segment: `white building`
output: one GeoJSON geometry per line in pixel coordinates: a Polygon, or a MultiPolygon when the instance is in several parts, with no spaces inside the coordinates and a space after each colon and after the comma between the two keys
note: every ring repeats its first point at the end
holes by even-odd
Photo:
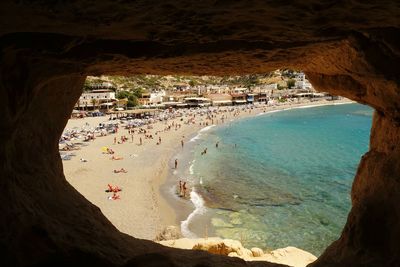
{"type": "Polygon", "coordinates": [[[153,105],[160,104],[162,103],[164,98],[166,95],[165,91],[163,90],[161,90],[161,91],[149,93],[143,93],[141,98],[139,99],[139,103],[142,105],[153,105]]]}
{"type": "Polygon", "coordinates": [[[91,109],[102,108],[107,109],[105,108],[113,106],[113,102],[116,100],[114,91],[105,89],[100,89],[82,93],[76,105],[74,106],[80,109],[87,109],[85,108],[91,109]]]}
{"type": "Polygon", "coordinates": [[[242,87],[235,87],[237,88],[233,88],[231,91],[232,94],[242,94],[246,92],[247,92],[248,88],[242,87]]]}
{"type": "Polygon", "coordinates": [[[313,88],[311,84],[306,78],[304,73],[300,73],[297,75],[297,79],[295,83],[295,88],[305,90],[312,90],[313,88]]]}

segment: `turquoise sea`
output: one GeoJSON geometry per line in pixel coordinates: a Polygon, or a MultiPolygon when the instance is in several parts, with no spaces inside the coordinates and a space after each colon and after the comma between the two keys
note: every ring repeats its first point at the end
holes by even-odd
{"type": "Polygon", "coordinates": [[[368,150],[369,138],[373,110],[369,107],[357,104],[347,104],[288,110],[263,114],[259,116],[226,123],[225,125],[206,128],[193,138],[189,154],[184,157],[190,157],[185,174],[189,182],[194,188],[191,198],[193,205],[192,212],[182,223],[182,230],[185,235],[192,236],[216,235],[221,237],[241,240],[246,247],[258,247],[271,249],[288,246],[295,246],[319,256],[324,248],[339,237],[351,206],[350,199],[351,185],[361,156],[368,150]],[[207,155],[200,154],[207,147],[207,155]]]}

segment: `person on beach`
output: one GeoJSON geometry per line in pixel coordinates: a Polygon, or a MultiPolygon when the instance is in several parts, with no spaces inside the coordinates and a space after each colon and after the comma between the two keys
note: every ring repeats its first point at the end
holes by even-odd
{"type": "Polygon", "coordinates": [[[186,183],[185,181],[182,185],[182,190],[184,199],[186,197],[186,193],[187,187],[186,188],[186,183]]]}
{"type": "Polygon", "coordinates": [[[144,144],[142,142],[142,138],[140,136],[140,145],[144,144]]]}
{"type": "Polygon", "coordinates": [[[178,160],[176,158],[175,160],[175,163],[174,164],[176,170],[178,165],[178,160]]]}
{"type": "Polygon", "coordinates": [[[113,156],[109,159],[114,160],[122,160],[123,158],[124,157],[113,156]]]}
{"type": "Polygon", "coordinates": [[[159,137],[159,144],[161,144],[161,137],[159,137]]]}
{"type": "Polygon", "coordinates": [[[179,184],[179,196],[182,197],[183,191],[182,182],[180,179],[179,184]]]}
{"type": "Polygon", "coordinates": [[[114,137],[114,146],[116,144],[117,140],[117,139],[118,138],[114,137]]]}
{"type": "Polygon", "coordinates": [[[117,186],[113,186],[110,184],[107,185],[108,187],[109,188],[104,191],[107,192],[116,192],[114,193],[122,191],[122,188],[120,188],[117,186]]]}
{"type": "Polygon", "coordinates": [[[216,145],[215,145],[217,149],[219,146],[219,142],[216,142],[216,145]]]}
{"type": "Polygon", "coordinates": [[[120,172],[124,173],[128,173],[127,172],[124,168],[122,168],[118,170],[114,169],[114,171],[112,172],[117,173],[122,173],[120,172]]]}
{"type": "Polygon", "coordinates": [[[114,191],[112,196],[107,199],[111,200],[119,200],[120,198],[120,196],[115,192],[114,191]]]}
{"type": "Polygon", "coordinates": [[[131,141],[133,144],[134,141],[134,137],[132,133],[131,135],[131,141]]]}
{"type": "Polygon", "coordinates": [[[184,146],[184,142],[185,141],[181,140],[181,145],[183,149],[184,146]]]}

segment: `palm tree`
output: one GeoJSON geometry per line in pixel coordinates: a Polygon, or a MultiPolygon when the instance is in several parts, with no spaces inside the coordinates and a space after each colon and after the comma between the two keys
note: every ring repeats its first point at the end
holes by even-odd
{"type": "Polygon", "coordinates": [[[96,106],[97,106],[99,101],[96,99],[91,99],[91,102],[93,106],[93,110],[95,110],[96,106]]]}

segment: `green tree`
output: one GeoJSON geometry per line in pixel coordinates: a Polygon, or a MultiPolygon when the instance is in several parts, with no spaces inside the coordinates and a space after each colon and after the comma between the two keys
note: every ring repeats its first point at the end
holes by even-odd
{"type": "Polygon", "coordinates": [[[98,104],[99,101],[96,99],[91,99],[91,103],[93,107],[94,110],[98,104]]]}
{"type": "Polygon", "coordinates": [[[277,89],[280,90],[285,89],[285,87],[280,84],[277,84],[277,89]]]}
{"type": "Polygon", "coordinates": [[[120,91],[116,94],[116,98],[118,99],[122,99],[127,98],[132,94],[128,91],[120,91]]]}
{"type": "Polygon", "coordinates": [[[135,88],[132,90],[132,94],[136,96],[138,98],[142,97],[142,94],[146,91],[142,88],[139,87],[135,88]]]}
{"type": "Polygon", "coordinates": [[[259,79],[257,75],[245,75],[247,76],[239,77],[239,83],[243,84],[245,87],[249,88],[259,84],[259,79]]]}
{"type": "Polygon", "coordinates": [[[139,105],[138,98],[141,97],[142,91],[141,87],[136,90],[130,91],[119,91],[116,96],[117,99],[127,99],[127,106],[129,107],[133,107],[139,105]]]}
{"type": "Polygon", "coordinates": [[[295,85],[295,80],[294,79],[291,79],[287,80],[287,87],[290,89],[294,87],[295,85]]]}
{"type": "Polygon", "coordinates": [[[87,80],[85,80],[83,87],[83,92],[86,92],[91,90],[91,85],[89,81],[87,80]]]}
{"type": "Polygon", "coordinates": [[[129,107],[133,107],[138,105],[139,104],[138,99],[135,95],[131,94],[128,98],[128,101],[127,106],[129,107]]]}
{"type": "Polygon", "coordinates": [[[193,87],[198,83],[194,80],[190,80],[189,83],[190,86],[193,87]]]}

